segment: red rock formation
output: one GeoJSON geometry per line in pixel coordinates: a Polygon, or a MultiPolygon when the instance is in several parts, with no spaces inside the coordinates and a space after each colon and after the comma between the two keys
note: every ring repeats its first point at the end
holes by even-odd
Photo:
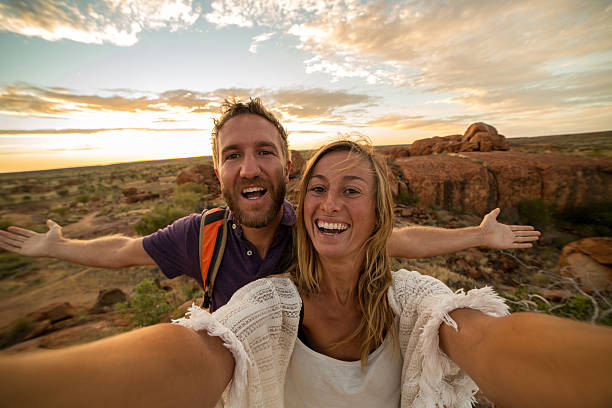
{"type": "Polygon", "coordinates": [[[209,194],[216,195],[220,194],[220,186],[212,165],[206,164],[200,164],[181,170],[176,177],[176,183],[179,185],[189,182],[206,186],[209,194]]]}
{"type": "Polygon", "coordinates": [[[289,178],[297,178],[301,177],[302,172],[305,165],[305,161],[300,152],[296,150],[291,150],[291,167],[290,171],[289,178]]]}
{"type": "Polygon", "coordinates": [[[398,159],[393,163],[400,170],[399,176],[406,184],[407,191],[416,198],[419,204],[447,209],[462,209],[475,214],[481,215],[496,207],[514,207],[521,201],[536,198],[540,198],[560,208],[578,206],[605,200],[612,196],[612,159],[546,154],[531,154],[508,152],[469,152],[456,155],[438,155],[420,156],[398,159]]]}
{"type": "Polygon", "coordinates": [[[398,159],[394,162],[399,168],[409,193],[415,197],[419,205],[457,210],[464,209],[477,214],[482,214],[495,205],[497,196],[495,181],[491,174],[482,165],[463,158],[445,155],[441,156],[430,156],[418,156],[398,159]]]}
{"type": "Polygon", "coordinates": [[[396,146],[397,147],[393,147],[381,149],[376,149],[377,153],[386,157],[387,161],[391,162],[401,157],[406,157],[410,156],[409,148],[396,146]]]}
{"type": "Polygon", "coordinates": [[[586,238],[566,245],[563,249],[559,259],[559,272],[564,275],[577,279],[588,292],[612,290],[612,238],[606,237],[597,237],[593,238],[586,238]]]}
{"type": "Polygon", "coordinates": [[[410,145],[409,150],[411,156],[417,156],[442,153],[447,152],[453,153],[462,152],[478,151],[487,152],[501,150],[509,150],[509,145],[505,137],[499,134],[494,127],[485,123],[479,122],[469,126],[464,135],[454,135],[417,140],[410,145]]]}

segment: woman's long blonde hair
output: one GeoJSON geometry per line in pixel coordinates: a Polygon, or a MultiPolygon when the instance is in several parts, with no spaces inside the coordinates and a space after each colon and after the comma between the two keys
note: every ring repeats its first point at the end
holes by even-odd
{"type": "Polygon", "coordinates": [[[360,325],[348,338],[337,344],[341,345],[356,338],[362,338],[361,351],[361,364],[365,367],[369,354],[383,342],[386,333],[391,333],[395,342],[395,333],[391,328],[395,317],[387,297],[387,291],[392,282],[389,257],[385,248],[393,227],[393,200],[389,186],[386,163],[374,153],[372,145],[366,142],[356,142],[349,140],[340,140],[328,144],[320,148],[307,163],[301,181],[298,199],[298,215],[296,245],[297,258],[291,270],[291,276],[300,292],[311,295],[320,293],[321,274],[319,266],[319,257],[307,232],[304,219],[304,202],[314,167],[322,157],[332,152],[345,151],[349,153],[348,161],[366,159],[371,166],[375,180],[375,202],[376,224],[371,236],[361,245],[365,255],[361,273],[358,281],[356,294],[362,314],[360,325]]]}

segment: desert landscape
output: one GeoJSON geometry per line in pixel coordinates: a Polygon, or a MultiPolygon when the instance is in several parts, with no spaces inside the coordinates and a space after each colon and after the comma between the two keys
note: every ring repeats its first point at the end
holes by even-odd
{"type": "MultiPolygon", "coordinates": [[[[488,143],[482,135],[472,142],[464,135],[425,139],[408,146],[385,146],[378,149],[386,157],[390,167],[397,227],[416,225],[459,228],[478,224],[485,213],[499,206],[502,210],[500,220],[508,224],[523,223],[533,225],[544,234],[534,248],[523,250],[494,250],[475,248],[444,256],[414,260],[393,259],[393,269],[405,268],[436,276],[454,289],[493,286],[508,302],[513,311],[533,311],[567,317],[596,324],[612,326],[612,186],[612,131],[587,134],[507,139],[500,145],[488,143]],[[462,147],[452,140],[465,139],[462,147]]],[[[4,353],[57,348],[88,342],[142,326],[182,316],[190,302],[201,302],[202,292],[196,283],[184,277],[168,281],[157,267],[134,267],[114,270],[86,267],[52,259],[32,259],[4,251],[0,253],[0,343],[4,353]]],[[[111,234],[146,235],[189,213],[224,204],[209,156],[192,158],[31,172],[0,174],[0,228],[16,225],[45,233],[45,221],[50,218],[62,225],[65,238],[86,239],[111,234]]],[[[292,201],[302,167],[311,151],[292,151],[294,165],[287,195],[292,201]]]]}
{"type": "MultiPolygon", "coordinates": [[[[417,260],[392,259],[392,268],[416,270],[442,280],[453,289],[493,286],[506,300],[512,310],[545,313],[612,327],[612,205],[611,196],[612,160],[612,131],[585,134],[507,139],[487,124],[474,124],[462,134],[421,140],[410,145],[382,146],[377,149],[387,158],[394,197],[397,228],[412,225],[458,228],[477,225],[490,209],[501,207],[500,221],[509,224],[532,224],[544,234],[534,248],[521,250],[497,250],[474,248],[449,255],[417,260]]],[[[168,280],[156,266],[109,269],[86,267],[54,259],[30,258],[4,251],[0,253],[0,353],[13,353],[58,348],[85,343],[140,327],[181,317],[192,302],[201,303],[203,292],[195,282],[185,277],[168,280]]],[[[0,228],[16,225],[45,233],[45,221],[50,218],[62,225],[65,238],[86,239],[112,234],[147,235],[185,215],[224,204],[209,156],[192,158],[30,172],[0,174],[0,228]]],[[[293,164],[286,198],[294,203],[301,170],[311,151],[292,151],[293,164]]],[[[480,392],[477,397],[478,407],[494,407],[480,392]]]]}

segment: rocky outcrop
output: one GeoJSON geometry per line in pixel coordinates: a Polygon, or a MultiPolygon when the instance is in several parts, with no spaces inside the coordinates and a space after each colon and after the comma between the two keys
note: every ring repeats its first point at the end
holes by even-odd
{"type": "Polygon", "coordinates": [[[147,200],[158,199],[160,195],[156,193],[139,192],[136,188],[133,187],[122,190],[122,194],[124,195],[126,203],[133,203],[145,201],[147,200]]]}
{"type": "Polygon", "coordinates": [[[606,291],[612,290],[612,238],[608,237],[596,237],[592,238],[586,238],[566,245],[563,249],[559,259],[559,272],[563,275],[571,277],[577,280],[587,292],[606,291]]]}
{"type": "Polygon", "coordinates": [[[411,156],[419,156],[445,152],[452,153],[477,151],[486,152],[505,150],[509,150],[509,145],[505,137],[497,132],[496,127],[481,122],[471,124],[463,135],[454,135],[417,140],[410,145],[408,149],[411,156]]]}
{"type": "Polygon", "coordinates": [[[399,169],[401,179],[406,185],[407,193],[414,197],[420,205],[455,210],[461,209],[478,215],[482,215],[495,207],[515,207],[520,201],[539,198],[560,208],[579,206],[608,199],[612,194],[612,158],[591,158],[574,156],[547,154],[531,154],[508,152],[469,152],[455,155],[434,155],[399,158],[391,164],[399,169]]]}
{"type": "Polygon", "coordinates": [[[99,291],[98,297],[95,303],[90,312],[95,313],[101,313],[110,311],[115,304],[121,302],[125,302],[127,298],[126,294],[122,290],[118,288],[114,288],[110,289],[104,289],[99,291]]]}
{"type": "Polygon", "coordinates": [[[291,150],[291,167],[289,177],[292,179],[301,177],[305,164],[306,163],[300,152],[296,150],[291,150]]]}
{"type": "Polygon", "coordinates": [[[204,185],[207,187],[209,194],[216,195],[220,194],[221,191],[219,183],[212,165],[206,164],[200,164],[181,170],[176,177],[176,183],[179,185],[186,183],[192,183],[204,185]]]}

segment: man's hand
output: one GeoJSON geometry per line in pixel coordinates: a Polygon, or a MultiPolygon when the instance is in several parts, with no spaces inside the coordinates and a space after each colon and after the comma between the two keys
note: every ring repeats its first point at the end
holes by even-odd
{"type": "Polygon", "coordinates": [[[506,249],[529,248],[534,246],[530,243],[538,240],[540,236],[540,232],[535,230],[533,226],[515,225],[506,225],[498,222],[496,217],[500,214],[500,209],[496,208],[485,216],[480,226],[484,246],[495,249],[506,249]]]}
{"type": "Polygon", "coordinates": [[[13,226],[9,227],[8,231],[0,230],[0,248],[17,253],[22,255],[34,257],[50,256],[49,250],[52,244],[59,242],[62,238],[61,226],[51,220],[47,220],[47,225],[50,230],[46,233],[37,233],[33,231],[13,226]]]}

